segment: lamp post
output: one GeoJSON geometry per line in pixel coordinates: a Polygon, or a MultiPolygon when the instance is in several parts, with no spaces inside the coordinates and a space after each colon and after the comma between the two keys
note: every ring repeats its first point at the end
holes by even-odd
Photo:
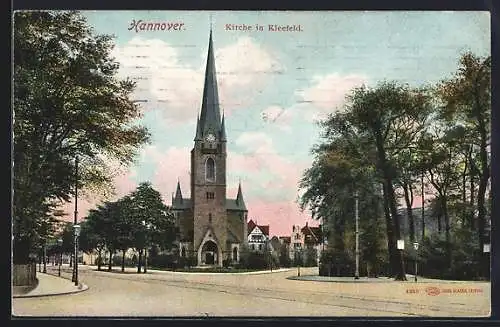
{"type": "Polygon", "coordinates": [[[147,273],[147,256],[148,236],[151,225],[150,223],[146,223],[145,219],[144,221],[143,219],[142,224],[146,229],[145,243],[144,256],[144,273],[147,273]]]}
{"type": "MultiPolygon", "coordinates": [[[[484,243],[483,246],[483,252],[486,258],[489,255],[490,251],[490,244],[488,243],[484,243]]],[[[489,272],[490,273],[488,268],[488,271],[484,272],[488,275],[485,276],[489,276],[489,272]]],[[[488,277],[488,281],[489,279],[489,277],[488,277]]]]}
{"type": "Polygon", "coordinates": [[[359,279],[359,250],[359,223],[358,202],[358,193],[356,190],[355,195],[355,243],[356,241],[355,248],[355,257],[356,261],[355,272],[355,279],[359,279]]]}
{"type": "MultiPolygon", "coordinates": [[[[404,240],[403,239],[399,239],[398,241],[397,239],[397,248],[400,252],[401,257],[403,257],[404,244],[404,240]]],[[[405,278],[404,280],[406,280],[405,278]]]]}
{"type": "Polygon", "coordinates": [[[46,239],[44,239],[43,242],[43,273],[46,273],[47,272],[46,267],[47,258],[46,253],[46,239]]]}
{"type": "Polygon", "coordinates": [[[58,275],[60,278],[61,274],[62,257],[62,245],[63,241],[60,237],[57,241],[57,242],[59,246],[59,260],[58,275]]]}
{"type": "Polygon", "coordinates": [[[77,269],[78,254],[77,233],[77,229],[79,228],[77,220],[78,216],[78,156],[76,156],[75,159],[75,196],[74,219],[74,252],[72,281],[75,282],[75,285],[78,285],[78,279],[77,275],[78,275],[77,269]]]}
{"type": "Polygon", "coordinates": [[[81,226],[77,224],[75,225],[74,226],[74,241],[75,245],[74,261],[74,280],[75,286],[78,286],[78,238],[80,234],[80,230],[81,226]]]}
{"type": "Polygon", "coordinates": [[[418,259],[418,252],[417,252],[419,247],[419,243],[417,242],[413,242],[413,246],[415,250],[415,264],[414,262],[415,267],[414,278],[415,282],[417,282],[417,271],[418,265],[417,267],[418,259]]]}

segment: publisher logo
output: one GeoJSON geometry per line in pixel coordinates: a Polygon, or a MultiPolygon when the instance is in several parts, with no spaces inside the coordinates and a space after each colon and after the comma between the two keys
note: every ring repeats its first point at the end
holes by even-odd
{"type": "Polygon", "coordinates": [[[432,287],[427,287],[425,290],[427,294],[428,295],[432,296],[436,296],[440,294],[440,289],[436,287],[434,287],[430,286],[432,287]]]}

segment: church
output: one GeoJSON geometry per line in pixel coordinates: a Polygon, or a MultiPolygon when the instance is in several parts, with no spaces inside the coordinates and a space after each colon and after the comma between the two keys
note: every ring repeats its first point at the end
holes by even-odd
{"type": "Polygon", "coordinates": [[[179,246],[180,255],[184,257],[192,256],[197,259],[197,265],[202,266],[210,265],[222,266],[225,259],[233,263],[240,261],[240,251],[247,240],[247,219],[248,211],[245,204],[240,182],[236,198],[226,198],[226,172],[227,144],[224,117],[220,112],[212,37],[212,32],[210,31],[209,43],[202,101],[201,112],[198,116],[193,148],[191,152],[190,187],[191,198],[183,198],[180,182],[172,199],[172,209],[174,213],[178,234],[177,239],[179,246]]]}

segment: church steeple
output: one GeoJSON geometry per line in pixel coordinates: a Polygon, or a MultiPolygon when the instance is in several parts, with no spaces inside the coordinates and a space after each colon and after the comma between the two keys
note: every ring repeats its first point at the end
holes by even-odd
{"type": "Polygon", "coordinates": [[[175,201],[175,204],[182,204],[183,200],[182,195],[180,184],[180,183],[178,180],[177,187],[175,197],[173,200],[174,203],[175,201]]]}
{"type": "Polygon", "coordinates": [[[205,78],[202,102],[201,114],[199,120],[197,128],[197,138],[199,133],[201,133],[201,138],[207,135],[209,131],[215,134],[221,131],[221,121],[219,105],[218,90],[216,75],[215,62],[213,49],[212,32],[210,29],[209,43],[206,68],[205,73],[205,78]]]}
{"type": "Polygon", "coordinates": [[[244,201],[241,186],[241,181],[239,184],[237,196],[236,201],[236,203],[241,209],[246,210],[246,206],[244,201]]]}

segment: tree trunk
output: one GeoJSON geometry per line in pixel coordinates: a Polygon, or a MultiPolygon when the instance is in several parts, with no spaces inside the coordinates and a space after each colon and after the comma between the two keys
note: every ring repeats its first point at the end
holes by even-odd
{"type": "Polygon", "coordinates": [[[137,269],[137,273],[141,273],[142,261],[142,249],[138,251],[139,253],[138,258],[137,269]]]}
{"type": "Polygon", "coordinates": [[[412,207],[412,196],[410,195],[411,191],[407,189],[410,188],[411,190],[411,186],[407,184],[404,184],[403,186],[405,202],[407,208],[406,208],[409,226],[410,239],[411,243],[415,241],[415,227],[413,214],[412,207]]]}
{"type": "MultiPolygon", "coordinates": [[[[388,197],[388,202],[391,216],[393,221],[394,231],[394,235],[397,239],[401,238],[399,221],[395,196],[393,184],[392,180],[393,178],[393,173],[386,156],[382,136],[379,131],[378,133],[375,133],[376,143],[380,167],[382,171],[384,179],[386,189],[388,197]]],[[[400,252],[395,263],[396,273],[395,280],[406,280],[406,276],[405,271],[403,254],[402,251],[398,251],[394,246],[393,253],[400,252]]]]}
{"type": "Polygon", "coordinates": [[[444,218],[445,226],[445,232],[446,248],[446,252],[448,267],[451,267],[451,260],[452,262],[451,253],[451,249],[450,228],[450,220],[447,205],[447,200],[446,195],[442,195],[442,210],[444,218]]]}
{"type": "Polygon", "coordinates": [[[438,233],[441,233],[442,231],[441,215],[442,214],[438,214],[437,216],[438,228],[438,233]]]}
{"type": "Polygon", "coordinates": [[[109,254],[108,269],[108,271],[111,271],[112,269],[112,265],[113,253],[110,249],[109,254]]]}
{"type": "Polygon", "coordinates": [[[102,258],[102,249],[99,249],[98,252],[98,263],[97,268],[99,272],[101,270],[102,258]]]}
{"type": "Polygon", "coordinates": [[[397,255],[394,250],[396,249],[395,238],[394,240],[393,224],[392,219],[390,213],[388,197],[385,183],[383,183],[383,193],[384,207],[384,211],[386,222],[386,227],[387,239],[389,255],[389,261],[391,269],[390,276],[388,277],[394,277],[396,273],[397,269],[397,255]]]}
{"type": "Polygon", "coordinates": [[[69,267],[71,268],[72,267],[73,259],[73,253],[70,254],[69,267]]]}
{"type": "Polygon", "coordinates": [[[121,271],[123,272],[125,271],[124,267],[125,269],[125,257],[126,249],[122,249],[122,258],[121,271]]]}

